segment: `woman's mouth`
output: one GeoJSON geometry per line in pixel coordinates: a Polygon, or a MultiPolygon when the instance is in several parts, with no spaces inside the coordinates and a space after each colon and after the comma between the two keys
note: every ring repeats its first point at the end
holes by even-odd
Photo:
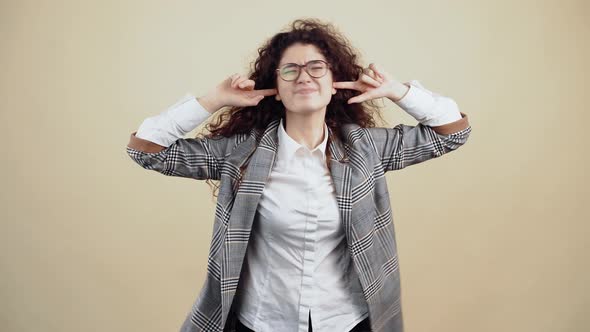
{"type": "Polygon", "coordinates": [[[304,90],[300,90],[295,93],[297,94],[308,95],[314,93],[318,91],[314,89],[302,89],[304,90]]]}

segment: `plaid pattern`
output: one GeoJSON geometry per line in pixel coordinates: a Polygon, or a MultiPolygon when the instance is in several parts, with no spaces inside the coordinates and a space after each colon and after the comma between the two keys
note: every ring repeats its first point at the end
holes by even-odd
{"type": "MultiPolygon", "coordinates": [[[[348,246],[368,304],[372,332],[403,332],[401,301],[400,276],[394,227],[385,175],[387,171],[396,170],[437,157],[456,149],[466,142],[471,130],[465,114],[461,113],[462,119],[450,124],[434,128],[420,124],[413,126],[400,124],[392,128],[362,128],[354,124],[343,125],[346,141],[330,140],[331,157],[330,170],[348,246]]],[[[142,145],[151,143],[136,137],[132,132],[127,149],[128,155],[143,168],[164,174],[201,180],[210,179],[220,180],[220,184],[209,255],[206,281],[181,328],[181,332],[235,332],[237,320],[233,303],[256,209],[266,181],[271,172],[277,149],[277,131],[279,119],[270,123],[263,132],[254,130],[249,134],[236,135],[230,138],[182,138],[160,152],[145,152],[138,150],[142,145]],[[240,186],[234,191],[240,168],[249,161],[240,186]]]]}

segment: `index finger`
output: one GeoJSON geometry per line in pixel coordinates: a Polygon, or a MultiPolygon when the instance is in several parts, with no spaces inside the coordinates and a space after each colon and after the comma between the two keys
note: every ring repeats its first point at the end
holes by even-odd
{"type": "Polygon", "coordinates": [[[341,82],[333,82],[333,86],[334,88],[347,89],[356,89],[356,82],[350,81],[345,81],[341,82]]]}
{"type": "Polygon", "coordinates": [[[276,95],[277,93],[277,89],[261,89],[259,90],[253,90],[249,91],[254,95],[257,96],[264,95],[262,96],[267,96],[276,95]]]}

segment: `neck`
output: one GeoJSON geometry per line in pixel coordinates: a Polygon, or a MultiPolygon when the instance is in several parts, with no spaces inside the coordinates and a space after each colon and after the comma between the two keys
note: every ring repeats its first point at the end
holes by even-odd
{"type": "Polygon", "coordinates": [[[285,130],[292,139],[311,150],[318,146],[323,141],[324,137],[328,133],[324,133],[324,127],[326,110],[325,108],[321,111],[317,111],[305,114],[292,112],[285,109],[285,130]]]}

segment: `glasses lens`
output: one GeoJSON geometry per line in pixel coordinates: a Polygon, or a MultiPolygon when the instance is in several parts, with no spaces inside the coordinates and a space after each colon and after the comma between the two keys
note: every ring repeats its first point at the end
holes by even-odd
{"type": "Polygon", "coordinates": [[[288,81],[293,80],[298,76],[299,72],[299,67],[295,65],[290,64],[283,66],[280,71],[280,74],[283,79],[288,81]]]}
{"type": "Polygon", "coordinates": [[[307,64],[307,70],[310,75],[315,78],[317,78],[321,77],[325,75],[327,71],[327,64],[321,61],[312,61],[307,64]]]}

